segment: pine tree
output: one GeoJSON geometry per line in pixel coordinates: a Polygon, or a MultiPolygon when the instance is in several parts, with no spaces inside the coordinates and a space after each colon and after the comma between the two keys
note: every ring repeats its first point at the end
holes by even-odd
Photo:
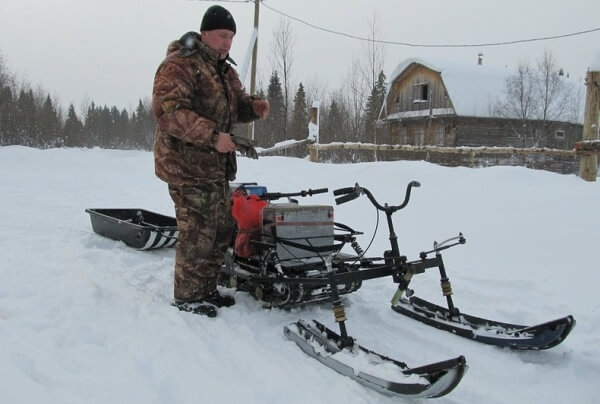
{"type": "Polygon", "coordinates": [[[151,150],[153,145],[153,141],[155,126],[154,118],[151,112],[151,107],[146,105],[140,98],[135,113],[135,119],[132,119],[133,123],[133,135],[136,140],[134,148],[145,150],[151,150]]]}
{"type": "Polygon", "coordinates": [[[99,111],[94,102],[92,101],[86,112],[85,120],[84,125],[84,131],[83,146],[88,147],[100,146],[100,130],[99,115],[99,111]]]}
{"type": "Polygon", "coordinates": [[[48,94],[38,114],[39,139],[36,146],[43,148],[59,147],[62,146],[63,140],[61,137],[61,123],[59,119],[58,114],[49,95],[48,94]]]}
{"type": "Polygon", "coordinates": [[[7,85],[0,88],[0,145],[6,145],[15,144],[17,140],[16,113],[15,100],[11,88],[7,85]]]}
{"type": "Polygon", "coordinates": [[[301,82],[294,98],[294,101],[292,119],[290,127],[290,133],[292,138],[298,140],[306,139],[308,134],[308,111],[305,91],[301,82]]]}
{"type": "Polygon", "coordinates": [[[320,138],[322,143],[341,142],[345,142],[349,141],[348,137],[351,132],[350,125],[350,114],[347,107],[337,94],[338,96],[334,96],[328,108],[325,109],[321,120],[320,131],[320,138]]]}
{"type": "Polygon", "coordinates": [[[73,104],[70,104],[67,114],[67,118],[64,125],[63,129],[63,133],[64,145],[67,147],[79,147],[83,146],[83,135],[84,127],[81,121],[78,117],[75,111],[73,104]]]}
{"type": "Polygon", "coordinates": [[[271,76],[270,82],[267,91],[267,98],[270,104],[270,113],[268,117],[264,122],[264,132],[257,136],[258,145],[264,147],[271,147],[276,143],[284,140],[285,114],[283,93],[280,80],[276,71],[274,71],[271,76]]]}
{"type": "Polygon", "coordinates": [[[376,143],[376,124],[385,96],[385,85],[386,77],[382,70],[379,74],[377,81],[370,94],[367,101],[365,115],[365,128],[366,140],[372,143],[376,143]]]}
{"type": "Polygon", "coordinates": [[[27,90],[22,89],[19,94],[16,111],[16,140],[15,144],[18,144],[33,147],[37,146],[39,140],[39,136],[37,124],[37,111],[32,89],[27,90]]]}
{"type": "Polygon", "coordinates": [[[98,120],[98,132],[100,136],[100,141],[97,145],[105,149],[111,147],[113,132],[112,130],[114,126],[113,123],[113,118],[110,112],[110,109],[106,105],[99,109],[98,120]]]}
{"type": "Polygon", "coordinates": [[[323,143],[330,143],[336,141],[338,137],[339,126],[341,121],[341,115],[337,104],[334,98],[326,112],[323,117],[322,124],[322,128],[320,136],[323,143]]]}

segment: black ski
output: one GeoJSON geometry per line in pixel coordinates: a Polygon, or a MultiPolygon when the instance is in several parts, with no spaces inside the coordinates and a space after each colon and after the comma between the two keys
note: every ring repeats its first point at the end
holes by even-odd
{"type": "Polygon", "coordinates": [[[495,321],[461,313],[450,315],[448,309],[412,295],[411,298],[403,298],[396,304],[392,305],[392,309],[399,313],[439,329],[444,330],[463,337],[487,344],[525,350],[538,350],[551,348],[559,344],[565,339],[576,324],[574,317],[570,315],[554,320],[531,326],[513,324],[495,321]]]}
{"type": "Polygon", "coordinates": [[[288,339],[292,340],[307,354],[337,372],[351,378],[367,387],[387,395],[417,398],[431,398],[438,397],[448,394],[458,385],[467,369],[466,361],[463,356],[414,368],[410,368],[407,364],[376,353],[355,343],[348,347],[340,348],[341,344],[339,335],[322,324],[314,320],[310,323],[300,320],[284,328],[284,333],[288,339]],[[382,372],[377,368],[386,370],[382,372]],[[356,364],[361,364],[359,369],[356,364]]]}

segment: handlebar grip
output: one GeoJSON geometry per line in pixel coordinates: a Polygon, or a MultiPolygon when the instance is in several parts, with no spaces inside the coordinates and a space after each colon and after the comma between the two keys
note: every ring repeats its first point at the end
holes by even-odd
{"type": "Polygon", "coordinates": [[[342,195],[343,194],[347,194],[355,191],[355,187],[345,187],[347,188],[342,188],[334,190],[333,192],[334,196],[342,195]]]}
{"type": "Polygon", "coordinates": [[[282,198],[282,197],[281,193],[270,193],[266,192],[261,195],[260,196],[261,199],[266,200],[274,200],[282,198]]]}
{"type": "Polygon", "coordinates": [[[339,205],[350,201],[355,199],[360,195],[356,193],[348,193],[348,194],[335,199],[337,205],[339,205]]]}
{"type": "Polygon", "coordinates": [[[309,195],[324,193],[330,192],[328,188],[321,188],[319,189],[314,189],[316,190],[309,189],[308,192],[309,195]]]}

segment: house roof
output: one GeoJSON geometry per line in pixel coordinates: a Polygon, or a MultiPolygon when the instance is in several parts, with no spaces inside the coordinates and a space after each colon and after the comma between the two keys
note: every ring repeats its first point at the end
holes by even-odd
{"type": "Polygon", "coordinates": [[[457,115],[467,116],[490,117],[490,105],[501,97],[504,91],[506,78],[515,72],[510,69],[476,64],[463,64],[445,61],[426,61],[422,59],[410,58],[400,63],[388,78],[388,86],[386,90],[386,100],[392,83],[408,69],[412,64],[420,64],[432,70],[440,73],[457,115]]]}

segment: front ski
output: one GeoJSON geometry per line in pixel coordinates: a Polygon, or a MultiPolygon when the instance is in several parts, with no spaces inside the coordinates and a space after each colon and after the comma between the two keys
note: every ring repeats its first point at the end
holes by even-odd
{"type": "Polygon", "coordinates": [[[341,348],[340,336],[320,323],[314,320],[312,324],[302,320],[297,321],[284,328],[284,333],[287,338],[293,341],[307,354],[337,372],[383,394],[416,398],[430,398],[439,397],[447,394],[457,386],[467,369],[466,360],[461,356],[448,360],[414,368],[410,368],[407,364],[376,353],[355,343],[349,347],[341,348]]]}
{"type": "Polygon", "coordinates": [[[570,315],[554,320],[531,326],[513,324],[495,321],[461,313],[451,315],[448,309],[417,297],[401,298],[398,303],[392,305],[392,309],[399,313],[439,329],[451,332],[457,335],[487,344],[525,350],[537,350],[553,348],[565,339],[576,324],[574,317],[570,315]]]}

